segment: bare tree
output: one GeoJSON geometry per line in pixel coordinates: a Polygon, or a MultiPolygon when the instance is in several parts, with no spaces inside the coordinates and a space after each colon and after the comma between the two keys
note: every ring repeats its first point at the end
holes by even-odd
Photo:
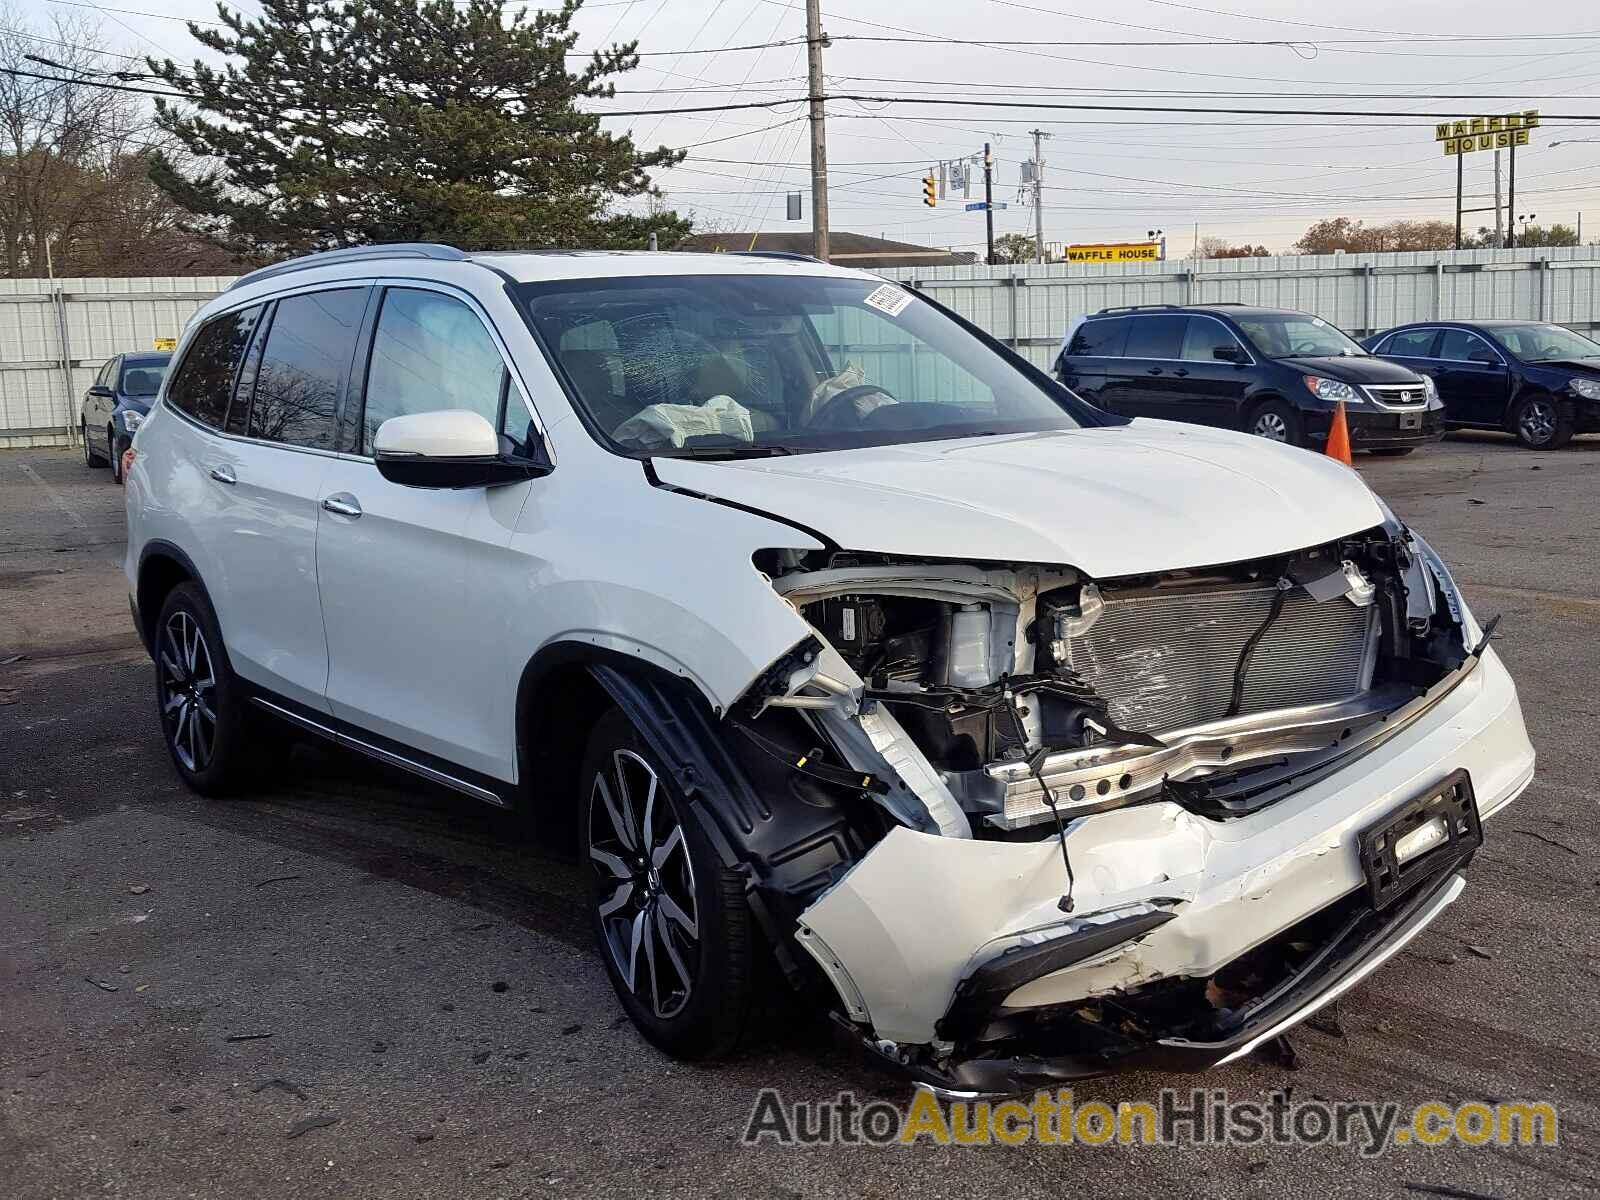
{"type": "Polygon", "coordinates": [[[146,97],[116,88],[115,73],[139,69],[137,64],[108,52],[97,25],[80,15],[57,15],[49,25],[30,28],[23,13],[8,0],[0,0],[0,247],[0,268],[6,277],[45,275],[47,239],[57,275],[223,272],[231,267],[227,256],[205,246],[185,228],[185,214],[150,182],[149,167],[156,150],[174,151],[174,142],[157,128],[146,97]]]}

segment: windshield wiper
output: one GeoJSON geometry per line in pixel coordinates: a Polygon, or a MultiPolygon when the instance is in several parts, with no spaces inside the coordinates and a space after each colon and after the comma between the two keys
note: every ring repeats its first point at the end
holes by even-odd
{"type": "Polygon", "coordinates": [[[702,445],[679,447],[653,453],[652,456],[703,459],[740,459],[791,455],[799,452],[789,447],[778,445],[741,445],[707,446],[702,445]]]}

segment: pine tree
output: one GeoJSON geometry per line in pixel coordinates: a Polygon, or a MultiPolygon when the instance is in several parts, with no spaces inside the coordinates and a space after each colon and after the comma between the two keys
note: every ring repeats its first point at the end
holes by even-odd
{"type": "Polygon", "coordinates": [[[262,261],[321,249],[378,242],[440,241],[466,248],[639,247],[653,228],[668,246],[687,233],[689,222],[668,211],[646,217],[617,212],[618,198],[657,195],[648,171],[680,162],[683,153],[664,147],[642,152],[626,133],[609,132],[577,102],[613,96],[613,77],[637,67],[636,43],[612,45],[570,71],[567,58],[578,38],[569,25],[582,0],[564,0],[561,9],[505,12],[505,0],[261,0],[262,16],[253,20],[218,3],[221,27],[188,25],[193,36],[227,60],[220,66],[151,61],[151,69],[187,101],[157,100],[157,123],[209,166],[190,175],[162,156],[151,167],[153,181],[196,218],[197,232],[233,253],[262,261]]]}

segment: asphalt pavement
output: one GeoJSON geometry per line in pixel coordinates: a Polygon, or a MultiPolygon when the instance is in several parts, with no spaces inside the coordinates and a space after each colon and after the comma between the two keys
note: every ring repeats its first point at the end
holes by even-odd
{"type": "Polygon", "coordinates": [[[1358,460],[1371,484],[1447,557],[1480,619],[1503,613],[1497,645],[1517,680],[1540,767],[1525,797],[1491,822],[1462,899],[1411,947],[1340,1002],[1335,1018],[1293,1034],[1294,1066],[1277,1055],[1177,1079],[1141,1074],[1079,1084],[1078,1100],[1150,1100],[1164,1086],[1226,1088],[1236,1100],[1291,1088],[1293,1097],[1456,1103],[1520,1098],[1558,1105],[1558,1147],[1402,1147],[1370,1160],[1347,1148],[744,1146],[739,1140],[761,1087],[776,1086],[791,1100],[831,1098],[842,1090],[903,1103],[908,1090],[779,1004],[756,1042],[731,1062],[684,1066],[651,1049],[623,1019],[589,936],[576,866],[542,848],[511,818],[332,751],[300,746],[250,800],[204,801],[179,786],[159,740],[150,667],[131,629],[120,565],[125,540],[121,490],[69,451],[0,451],[0,1197],[509,1197],[550,1195],[799,1197],[1326,1196],[1558,1197],[1600,1192],[1600,947],[1596,745],[1600,745],[1600,438],[1541,455],[1494,435],[1465,435],[1399,460],[1358,460]]]}

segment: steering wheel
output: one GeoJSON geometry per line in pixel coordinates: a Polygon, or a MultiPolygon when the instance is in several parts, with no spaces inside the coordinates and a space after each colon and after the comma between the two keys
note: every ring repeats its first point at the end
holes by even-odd
{"type": "Polygon", "coordinates": [[[1314,341],[1308,340],[1303,342],[1293,344],[1291,348],[1291,352],[1297,354],[1311,354],[1317,352],[1318,344],[1314,341]]]}
{"type": "MultiPolygon", "coordinates": [[[[849,428],[835,425],[836,416],[850,410],[846,407],[852,405],[855,401],[875,393],[881,394],[894,403],[898,399],[884,388],[873,384],[864,384],[844,389],[828,399],[813,415],[808,425],[813,428],[849,428]]],[[[861,418],[854,417],[854,426],[859,427],[862,422],[861,418]]]]}

